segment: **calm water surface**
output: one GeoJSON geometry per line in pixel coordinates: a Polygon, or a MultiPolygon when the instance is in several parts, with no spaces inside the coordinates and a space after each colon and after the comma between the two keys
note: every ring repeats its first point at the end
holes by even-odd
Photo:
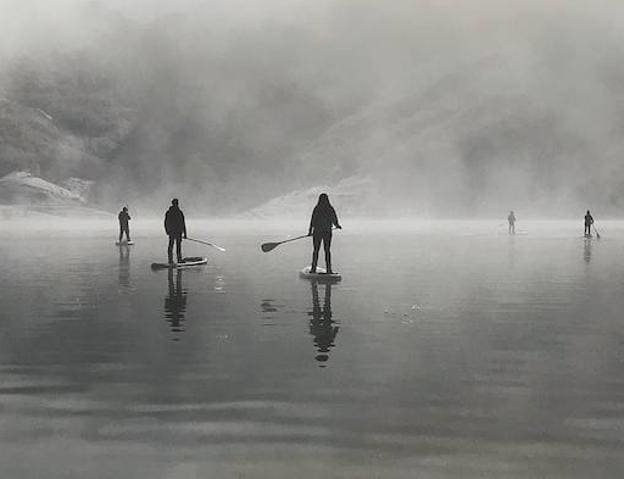
{"type": "Polygon", "coordinates": [[[1,281],[0,318],[0,478],[203,478],[207,477],[402,478],[619,478],[624,470],[624,223],[604,223],[601,240],[584,241],[577,223],[518,224],[522,234],[509,238],[499,223],[439,223],[407,225],[346,224],[334,239],[335,268],[344,273],[343,282],[331,286],[298,279],[297,271],[309,263],[308,240],[284,245],[268,254],[261,253],[258,244],[298,233],[296,228],[215,224],[190,225],[190,234],[226,246],[225,254],[186,241],[186,255],[208,254],[210,261],[205,267],[175,272],[149,270],[150,262],[164,260],[166,244],[158,229],[135,230],[135,247],[114,247],[115,231],[104,233],[101,225],[81,234],[33,228],[20,233],[19,241],[0,232],[1,281]]]}

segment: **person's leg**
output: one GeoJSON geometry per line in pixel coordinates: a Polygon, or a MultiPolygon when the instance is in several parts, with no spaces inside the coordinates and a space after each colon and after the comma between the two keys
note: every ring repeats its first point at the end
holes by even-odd
{"type": "Polygon", "coordinates": [[[129,225],[126,225],[125,230],[126,237],[128,242],[130,242],[131,241],[129,233],[129,225]]]}
{"type": "Polygon", "coordinates": [[[171,263],[173,262],[173,248],[175,237],[175,235],[169,235],[168,252],[168,262],[171,263]]]}
{"type": "Polygon", "coordinates": [[[119,243],[121,243],[123,235],[123,228],[120,224],[119,239],[119,243]]]}
{"type": "Polygon", "coordinates": [[[182,262],[183,261],[181,244],[182,242],[182,236],[180,233],[176,238],[176,253],[178,262],[182,262]]]}
{"type": "Polygon", "coordinates": [[[332,235],[331,231],[324,233],[323,239],[323,243],[325,256],[325,260],[327,273],[332,273],[331,250],[331,245],[332,235]]]}
{"type": "Polygon", "coordinates": [[[313,273],[317,272],[316,271],[318,260],[318,256],[322,238],[320,234],[314,232],[313,237],[313,250],[311,270],[309,270],[313,273]]]}

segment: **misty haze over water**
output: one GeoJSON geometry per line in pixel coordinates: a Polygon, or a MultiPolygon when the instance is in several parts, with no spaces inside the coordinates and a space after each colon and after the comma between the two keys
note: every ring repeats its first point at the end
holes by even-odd
{"type": "Polygon", "coordinates": [[[0,175],[24,169],[55,183],[74,176],[94,182],[88,196],[91,205],[110,210],[127,203],[144,213],[161,213],[163,199],[178,196],[204,216],[224,216],[244,212],[278,196],[315,187],[331,189],[346,179],[363,180],[348,201],[353,214],[464,217],[498,215],[511,208],[530,216],[570,216],[589,207],[609,216],[620,216],[624,175],[622,164],[624,52],[621,39],[624,7],[618,1],[534,1],[522,2],[336,1],[131,2],[2,0],[3,40],[0,50],[0,175]]]}

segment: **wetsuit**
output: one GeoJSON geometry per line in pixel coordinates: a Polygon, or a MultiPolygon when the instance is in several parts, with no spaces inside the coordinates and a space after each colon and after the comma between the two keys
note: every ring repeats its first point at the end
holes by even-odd
{"type": "Polygon", "coordinates": [[[594,222],[593,218],[590,213],[587,213],[584,218],[585,222],[585,235],[587,236],[591,236],[591,226],[594,222]]]}
{"type": "Polygon", "coordinates": [[[312,233],[313,239],[313,251],[311,271],[315,272],[317,267],[319,250],[322,241],[325,255],[326,268],[328,273],[332,272],[331,259],[331,254],[332,226],[340,227],[335,210],[331,205],[327,206],[321,206],[317,205],[314,209],[312,215],[308,234],[312,233]]]}
{"type": "Polygon", "coordinates": [[[125,233],[127,241],[130,242],[129,229],[129,221],[131,218],[127,211],[122,210],[118,216],[120,229],[119,238],[119,242],[121,242],[124,233],[125,233]]]}
{"type": "Polygon", "coordinates": [[[183,262],[182,251],[181,249],[182,237],[186,238],[186,230],[184,214],[177,206],[172,205],[166,213],[164,224],[166,233],[169,237],[168,252],[168,260],[171,264],[173,261],[173,247],[175,242],[176,248],[177,262],[183,262]]]}

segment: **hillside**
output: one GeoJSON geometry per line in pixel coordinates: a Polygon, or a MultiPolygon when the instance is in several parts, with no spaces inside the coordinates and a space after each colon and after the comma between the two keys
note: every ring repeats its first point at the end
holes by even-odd
{"type": "Polygon", "coordinates": [[[3,219],[7,219],[28,217],[63,216],[67,217],[76,216],[87,218],[107,218],[111,216],[109,213],[88,207],[88,192],[91,186],[91,182],[75,178],[70,178],[62,185],[55,184],[26,172],[14,172],[0,178],[0,213],[3,219]]]}

